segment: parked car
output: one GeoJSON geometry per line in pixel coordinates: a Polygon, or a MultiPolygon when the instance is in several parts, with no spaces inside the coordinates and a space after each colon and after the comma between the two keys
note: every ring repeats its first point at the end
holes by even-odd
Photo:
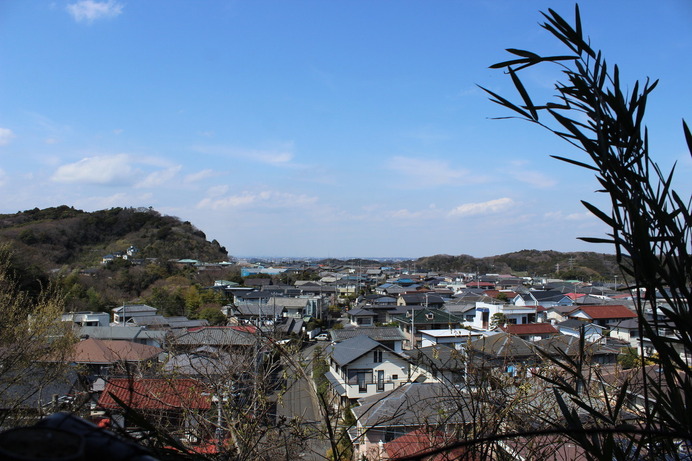
{"type": "Polygon", "coordinates": [[[329,334],[325,333],[321,333],[315,337],[316,340],[321,341],[326,341],[330,340],[330,338],[329,334]]]}

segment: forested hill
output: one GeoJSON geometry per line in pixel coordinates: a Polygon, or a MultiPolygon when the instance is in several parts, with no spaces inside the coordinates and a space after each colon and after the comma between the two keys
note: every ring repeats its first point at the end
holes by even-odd
{"type": "Polygon", "coordinates": [[[210,262],[226,261],[228,257],[227,251],[215,240],[208,242],[205,234],[190,223],[171,216],[165,216],[150,208],[117,208],[88,212],[64,206],[29,210],[12,214],[0,215],[0,243],[9,242],[15,251],[33,264],[45,270],[65,265],[71,265],[85,267],[98,264],[104,255],[116,252],[124,252],[132,245],[139,250],[137,258],[181,259],[186,258],[210,262]]]}
{"type": "Polygon", "coordinates": [[[530,250],[522,250],[515,252],[489,257],[477,258],[467,255],[452,256],[448,255],[437,255],[416,259],[415,264],[417,268],[444,272],[451,271],[510,274],[533,276],[553,276],[568,279],[579,279],[586,280],[609,279],[620,273],[618,269],[615,255],[592,252],[566,252],[530,250]]]}

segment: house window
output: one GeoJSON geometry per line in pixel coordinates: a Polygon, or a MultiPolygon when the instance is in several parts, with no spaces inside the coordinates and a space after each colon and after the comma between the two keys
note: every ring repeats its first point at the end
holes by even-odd
{"type": "Polygon", "coordinates": [[[392,380],[398,380],[398,374],[393,374],[392,376],[392,380]]]}
{"type": "Polygon", "coordinates": [[[376,363],[381,363],[382,361],[382,350],[375,350],[374,352],[374,356],[373,361],[376,363]]]}

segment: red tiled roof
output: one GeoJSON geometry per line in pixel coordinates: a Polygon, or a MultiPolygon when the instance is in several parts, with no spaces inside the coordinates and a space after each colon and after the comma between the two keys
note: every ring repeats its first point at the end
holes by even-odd
{"type": "Polygon", "coordinates": [[[75,346],[72,361],[78,363],[109,364],[122,361],[131,362],[136,362],[148,360],[155,357],[163,351],[158,347],[141,344],[130,341],[120,340],[102,340],[91,338],[79,342],[75,346]]]}
{"type": "Polygon", "coordinates": [[[586,296],[586,294],[582,293],[566,293],[565,296],[566,296],[573,300],[586,296]]]}
{"type": "Polygon", "coordinates": [[[570,317],[579,312],[582,312],[593,319],[617,319],[636,318],[638,315],[624,305],[590,305],[588,306],[582,306],[570,314],[570,317]]]}
{"type": "Polygon", "coordinates": [[[547,323],[533,323],[529,324],[509,324],[505,326],[499,327],[504,331],[510,334],[519,335],[551,334],[557,334],[559,333],[551,324],[547,323]]]}
{"type": "Polygon", "coordinates": [[[120,378],[113,378],[108,381],[98,403],[100,407],[108,409],[122,409],[121,405],[117,402],[116,398],[135,409],[146,410],[158,409],[163,410],[188,409],[211,409],[211,400],[209,390],[202,382],[192,379],[162,379],[144,378],[140,379],[120,378]]]}

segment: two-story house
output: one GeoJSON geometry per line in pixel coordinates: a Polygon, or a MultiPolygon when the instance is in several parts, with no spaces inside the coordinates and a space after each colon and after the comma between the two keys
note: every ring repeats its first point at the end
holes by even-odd
{"type": "Polygon", "coordinates": [[[408,381],[409,377],[409,366],[408,357],[391,349],[364,335],[360,335],[329,346],[325,350],[329,360],[329,370],[326,375],[329,381],[333,392],[341,397],[345,402],[394,389],[408,381]]]}

